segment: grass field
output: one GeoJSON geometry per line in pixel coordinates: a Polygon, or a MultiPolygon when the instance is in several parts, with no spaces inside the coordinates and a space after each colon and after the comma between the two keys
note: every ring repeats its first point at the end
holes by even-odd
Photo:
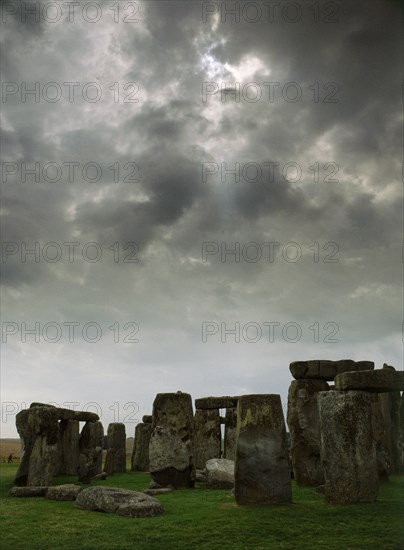
{"type": "MultiPolygon", "coordinates": [[[[0,464],[1,509],[2,523],[0,548],[5,550],[24,549],[42,550],[47,549],[146,549],[237,549],[344,550],[359,549],[398,550],[404,548],[404,477],[395,477],[381,486],[378,500],[375,504],[340,506],[325,505],[322,495],[313,490],[299,488],[293,482],[293,505],[269,507],[268,506],[238,507],[228,491],[208,491],[201,485],[192,490],[181,490],[158,497],[167,512],[161,517],[135,519],[77,509],[74,502],[55,502],[43,498],[25,499],[9,498],[7,493],[12,484],[17,464],[0,464]]],[[[149,481],[149,474],[128,472],[111,476],[97,485],[117,486],[137,490],[147,488],[149,481]]],[[[76,477],[57,477],[54,484],[76,482],[76,477]]]]}

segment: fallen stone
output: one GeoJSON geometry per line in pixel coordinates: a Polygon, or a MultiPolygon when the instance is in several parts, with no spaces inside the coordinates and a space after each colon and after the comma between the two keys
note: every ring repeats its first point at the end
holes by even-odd
{"type": "Polygon", "coordinates": [[[94,476],[90,479],[95,481],[98,480],[106,480],[107,478],[107,473],[105,472],[101,472],[101,473],[94,476]]]}
{"type": "Polygon", "coordinates": [[[327,382],[319,380],[293,380],[290,385],[288,395],[288,401],[287,422],[289,427],[291,444],[290,452],[293,468],[294,478],[298,485],[315,487],[324,483],[324,474],[320,456],[320,434],[318,404],[318,392],[328,390],[327,382]]]}
{"type": "Polygon", "coordinates": [[[164,512],[164,508],[160,502],[152,497],[143,493],[129,490],[112,487],[91,487],[81,491],[77,497],[76,504],[81,509],[115,514],[132,517],[147,517],[160,515],[164,512]]]}
{"type": "Polygon", "coordinates": [[[230,489],[234,487],[234,461],[226,459],[218,459],[217,458],[206,461],[206,476],[207,488],[212,489],[230,489]]]}
{"type": "Polygon", "coordinates": [[[339,374],[351,371],[357,371],[370,370],[374,368],[374,363],[370,361],[355,361],[347,359],[335,361],[324,360],[295,361],[290,364],[290,372],[295,379],[314,379],[326,381],[333,381],[335,377],[339,374]]]}
{"type": "Polygon", "coordinates": [[[150,489],[151,488],[143,490],[143,494],[144,493],[151,496],[168,493],[173,491],[173,489],[171,488],[162,488],[150,489]]]}
{"type": "Polygon", "coordinates": [[[221,397],[208,397],[200,398],[195,400],[195,409],[215,409],[232,408],[237,407],[238,397],[230,396],[223,396],[221,397]]]}
{"type": "Polygon", "coordinates": [[[161,488],[161,485],[156,482],[152,479],[149,484],[149,488],[152,489],[156,489],[161,488]]]}
{"type": "Polygon", "coordinates": [[[200,483],[202,483],[206,482],[206,470],[205,468],[203,469],[196,469],[195,480],[200,483]]]}
{"type": "Polygon", "coordinates": [[[347,391],[351,390],[358,391],[376,392],[377,393],[399,391],[404,391],[404,371],[397,371],[390,369],[378,369],[376,370],[367,370],[359,372],[346,372],[335,377],[335,386],[337,391],[347,391]]]}
{"type": "Polygon", "coordinates": [[[375,444],[372,431],[371,402],[368,393],[359,391],[330,391],[319,393],[319,404],[321,443],[321,456],[325,477],[325,498],[328,503],[342,504],[366,502],[375,502],[378,492],[379,482],[375,444]]]}
{"type": "Polygon", "coordinates": [[[258,395],[244,395],[239,398],[237,412],[237,447],[235,465],[235,496],[237,504],[244,504],[265,503],[270,504],[291,502],[292,497],[290,471],[288,459],[288,448],[285,424],[280,396],[271,394],[260,394],[258,395]]]}
{"type": "Polygon", "coordinates": [[[77,485],[71,484],[64,484],[62,485],[49,487],[45,495],[46,499],[61,501],[72,501],[76,500],[77,496],[83,489],[82,487],[77,485]]]}
{"type": "Polygon", "coordinates": [[[49,487],[20,486],[16,486],[11,488],[8,493],[8,496],[13,497],[25,498],[34,497],[44,497],[49,487]]]}

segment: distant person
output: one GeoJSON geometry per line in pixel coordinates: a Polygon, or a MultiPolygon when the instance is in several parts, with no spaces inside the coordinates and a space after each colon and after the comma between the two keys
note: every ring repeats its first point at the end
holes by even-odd
{"type": "Polygon", "coordinates": [[[7,463],[13,463],[13,459],[12,454],[11,452],[10,455],[8,457],[7,463]]]}

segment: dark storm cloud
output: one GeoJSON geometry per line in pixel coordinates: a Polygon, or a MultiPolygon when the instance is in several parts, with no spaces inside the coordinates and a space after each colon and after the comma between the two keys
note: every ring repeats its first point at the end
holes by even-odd
{"type": "Polygon", "coordinates": [[[2,156],[7,162],[98,162],[106,175],[99,183],[68,182],[66,173],[58,184],[18,182],[18,175],[2,186],[2,228],[5,241],[36,242],[96,241],[104,248],[101,262],[22,263],[17,255],[2,265],[5,315],[8,319],[98,321],[106,325],[135,319],[142,329],[140,347],[103,345],[51,348],[11,343],[5,359],[16,368],[6,372],[5,386],[8,394],[29,400],[99,399],[138,400],[144,413],[149,412],[155,391],[191,391],[193,396],[263,391],[263,387],[285,394],[290,377],[286,367],[291,360],[317,357],[385,360],[400,367],[401,291],[401,74],[402,56],[399,5],[393,2],[341,2],[337,23],[314,23],[305,3],[301,22],[291,24],[279,17],[273,22],[202,22],[202,2],[154,1],[140,3],[140,22],[136,25],[113,24],[111,18],[91,26],[79,20],[73,24],[24,24],[14,17],[4,29],[8,45],[2,60],[3,80],[19,82],[96,81],[104,90],[103,100],[94,105],[82,100],[22,104],[18,96],[2,104],[2,156]],[[231,322],[297,321],[306,333],[301,343],[221,344],[220,337],[201,344],[202,321],[231,322]],[[203,82],[233,85],[237,79],[243,82],[279,82],[274,102],[221,101],[220,93],[202,102],[203,82]],[[201,261],[202,242],[224,243],[229,248],[251,242],[280,242],[275,262],[221,261],[220,253],[201,261]],[[234,164],[277,162],[281,168],[273,181],[221,181],[220,172],[203,182],[202,163],[234,164]],[[310,326],[315,323],[338,322],[340,343],[332,346],[310,341],[310,326]],[[113,261],[109,247],[116,242],[137,242],[142,262],[131,265],[113,261]],[[138,82],[141,102],[133,104],[114,103],[109,87],[116,82],[138,82]],[[109,167],[116,162],[121,168],[132,161],[139,165],[138,182],[116,183],[109,167]],[[312,164],[336,163],[338,183],[313,182],[312,164]],[[300,245],[305,255],[297,264],[284,260],[281,246],[290,241],[300,245]],[[285,101],[280,90],[287,81],[300,84],[304,96],[296,103],[285,101]],[[292,183],[281,176],[282,166],[291,161],[302,166],[301,180],[292,183]],[[38,382],[56,363],[60,385],[44,389],[38,382]],[[338,245],[337,263],[323,263],[327,241],[338,245]],[[324,103],[327,83],[337,83],[336,103],[324,103]],[[313,262],[313,243],[319,243],[320,262],[313,262]],[[314,102],[312,85],[319,82],[320,101],[314,102]],[[22,371],[29,387],[22,389],[18,377],[22,371]]]}

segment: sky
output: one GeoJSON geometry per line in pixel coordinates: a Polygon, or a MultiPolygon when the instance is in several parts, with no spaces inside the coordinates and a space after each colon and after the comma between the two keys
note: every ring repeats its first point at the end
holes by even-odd
{"type": "Polygon", "coordinates": [[[99,413],[105,429],[110,421],[124,422],[129,437],[144,414],[150,414],[156,393],[188,391],[193,399],[211,395],[280,393],[285,412],[291,361],[314,359],[369,360],[403,369],[403,311],[402,88],[403,46],[400,2],[386,0],[325,2],[255,2],[145,1],[113,3],[107,0],[73,6],[71,2],[2,2],[1,106],[2,146],[2,270],[1,437],[16,437],[15,414],[35,400],[99,413]]]}

